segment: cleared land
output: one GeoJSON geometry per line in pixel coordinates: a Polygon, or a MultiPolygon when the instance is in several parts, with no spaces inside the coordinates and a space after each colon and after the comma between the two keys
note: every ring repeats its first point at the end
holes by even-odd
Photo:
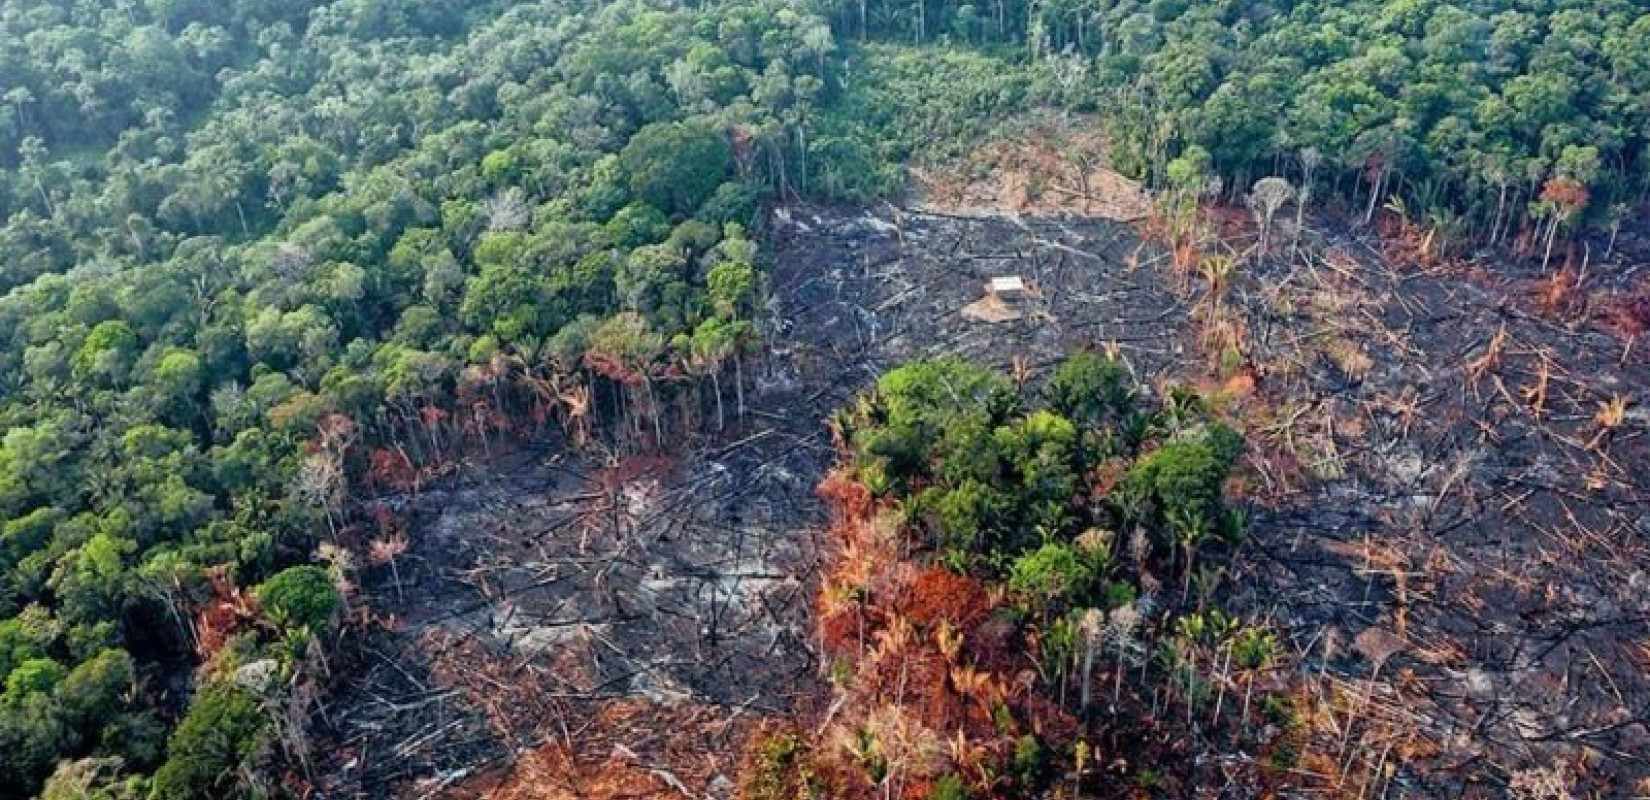
{"type": "MultiPolygon", "coordinates": [[[[1314,736],[1340,744],[1339,774],[1302,775],[1303,786],[1375,774],[1372,791],[1454,795],[1537,766],[1608,794],[1631,795],[1650,754],[1650,551],[1646,356],[1619,329],[1645,255],[1629,240],[1616,262],[1561,298],[1541,278],[1453,265],[1421,268],[1345,236],[1320,239],[1291,261],[1282,242],[1267,267],[1241,266],[1215,318],[1201,280],[1178,275],[1125,224],[1076,216],[1013,217],[985,208],[968,216],[906,210],[784,207],[770,215],[771,298],[762,323],[767,351],[747,367],[746,416],[725,435],[686,443],[680,455],[603,463],[524,448],[420,495],[380,501],[411,521],[412,547],[399,563],[400,587],[380,566],[369,603],[387,622],[353,648],[316,721],[332,796],[729,797],[743,740],[765,720],[811,720],[830,703],[808,618],[824,514],[812,489],[832,460],[826,416],[886,368],[916,357],[955,353],[1031,375],[1073,346],[1112,347],[1147,382],[1187,379],[1219,393],[1254,441],[1251,537],[1229,560],[1228,605],[1275,622],[1296,654],[1314,736]],[[960,314],[995,276],[1022,276],[1039,296],[1015,299],[1016,322],[970,323],[960,314]],[[1209,348],[1212,322],[1239,333],[1241,360],[1209,348]]],[[[1202,777],[1219,786],[1217,762],[1202,777]]]]}

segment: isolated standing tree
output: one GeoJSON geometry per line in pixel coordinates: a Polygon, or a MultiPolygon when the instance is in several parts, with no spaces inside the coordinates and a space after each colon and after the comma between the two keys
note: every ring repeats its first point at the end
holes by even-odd
{"type": "Polygon", "coordinates": [[[1203,148],[1194,145],[1189,147],[1178,157],[1168,163],[1166,170],[1169,187],[1166,215],[1169,221],[1171,242],[1178,246],[1195,221],[1199,199],[1213,173],[1212,156],[1203,148]]]}
{"type": "Polygon", "coordinates": [[[390,533],[384,537],[372,540],[369,545],[369,560],[375,564],[388,564],[391,569],[394,586],[398,600],[402,599],[402,585],[398,567],[398,557],[407,551],[409,543],[404,534],[397,531],[390,533]]]}
{"type": "Polygon", "coordinates": [[[324,515],[334,539],[338,533],[335,515],[344,500],[345,478],[340,460],[330,452],[320,451],[310,455],[303,460],[294,479],[291,489],[294,497],[304,504],[321,511],[324,515]]]}
{"type": "Polygon", "coordinates": [[[703,120],[675,123],[656,123],[640,129],[619,154],[620,163],[628,176],[630,193],[659,209],[684,216],[690,214],[712,194],[732,168],[733,155],[731,146],[724,132],[703,120]]]}
{"type": "MultiPolygon", "coordinates": [[[[711,268],[707,276],[707,295],[721,321],[712,340],[717,345],[717,370],[721,361],[731,357],[734,363],[738,415],[742,420],[745,414],[745,401],[741,351],[751,330],[749,323],[742,321],[744,310],[755,300],[758,281],[758,274],[750,262],[753,256],[749,243],[730,226],[729,236],[723,245],[727,259],[711,268]]],[[[718,400],[720,409],[720,392],[718,388],[718,400]]]]}
{"type": "Polygon", "coordinates": [[[1291,249],[1291,260],[1298,247],[1300,238],[1304,230],[1304,217],[1305,209],[1312,196],[1312,189],[1315,170],[1322,164],[1323,159],[1321,151],[1314,147],[1307,147],[1300,152],[1299,158],[1303,172],[1296,199],[1295,227],[1292,238],[1291,249]]]}
{"type": "Polygon", "coordinates": [[[1599,153],[1596,147],[1566,146],[1554,166],[1555,175],[1544,184],[1535,211],[1545,218],[1547,226],[1542,267],[1545,272],[1549,265],[1558,230],[1574,221],[1585,211],[1591,199],[1588,187],[1597,177],[1601,166],[1599,153]]]}
{"type": "Polygon", "coordinates": [[[737,357],[739,323],[731,323],[721,319],[712,318],[702,321],[691,335],[683,334],[681,344],[686,353],[690,369],[711,378],[715,397],[716,417],[716,431],[725,429],[725,418],[723,396],[719,376],[725,362],[730,356],[737,357]]]}
{"type": "Polygon", "coordinates": [[[1092,702],[1092,680],[1095,657],[1105,640],[1105,614],[1098,609],[1091,608],[1084,611],[1081,619],[1080,630],[1083,642],[1083,659],[1081,689],[1081,710],[1086,714],[1092,702]]]}
{"type": "Polygon", "coordinates": [[[1199,270],[1209,286],[1209,308],[1211,328],[1218,323],[1222,315],[1223,301],[1230,284],[1230,280],[1238,261],[1228,254],[1215,253],[1205,257],[1199,262],[1199,270]]]}
{"type": "Polygon", "coordinates": [[[1274,217],[1284,204],[1295,198],[1295,190],[1284,178],[1272,176],[1260,179],[1253,187],[1249,199],[1250,205],[1256,216],[1261,228],[1260,251],[1263,255],[1269,251],[1270,239],[1270,230],[1274,217]]]}
{"type": "Polygon", "coordinates": [[[1542,266],[1543,273],[1548,269],[1557,234],[1560,227],[1575,219],[1586,207],[1591,197],[1584,186],[1571,179],[1561,177],[1547,180],[1533,211],[1545,220],[1544,251],[1542,266]]]}
{"type": "Polygon", "coordinates": [[[1488,241],[1493,246],[1499,242],[1504,220],[1506,216],[1508,192],[1516,183],[1506,159],[1501,153],[1486,155],[1482,161],[1482,171],[1486,182],[1496,190],[1497,198],[1495,212],[1491,222],[1488,241]]]}

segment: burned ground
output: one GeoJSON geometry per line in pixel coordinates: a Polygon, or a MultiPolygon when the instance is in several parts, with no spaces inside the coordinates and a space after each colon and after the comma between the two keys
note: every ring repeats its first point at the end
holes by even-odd
{"type": "MultiPolygon", "coordinates": [[[[393,630],[373,635],[357,651],[327,724],[339,747],[324,773],[337,779],[329,795],[378,797],[435,785],[498,780],[498,769],[548,746],[599,764],[612,757],[624,761],[617,769],[661,781],[712,780],[735,762],[675,763],[676,749],[736,755],[743,722],[792,713],[809,694],[814,672],[805,641],[811,521],[793,500],[811,489],[809,476],[788,469],[820,446],[820,435],[791,437],[776,427],[674,459],[634,459],[615,469],[597,469],[541,448],[515,452],[410,502],[415,544],[403,559],[401,600],[392,584],[375,580],[370,605],[394,617],[393,630]],[[691,728],[702,740],[671,741],[691,728]]],[[[562,771],[565,784],[545,791],[576,791],[577,773],[562,771]]]]}
{"type": "MultiPolygon", "coordinates": [[[[828,697],[807,618],[824,514],[812,490],[832,460],[826,417],[884,370],[911,358],[956,353],[1030,377],[1075,346],[1107,346],[1122,354],[1143,381],[1207,379],[1217,364],[1190,321],[1204,302],[1197,281],[1171,275],[1127,225],[1085,218],[962,217],[884,209],[778,208],[770,218],[771,298],[761,323],[767,351],[748,367],[748,411],[734,431],[685,443],[676,456],[602,466],[553,446],[518,450],[413,498],[386,498],[412,519],[413,545],[401,562],[401,591],[377,568],[366,604],[391,623],[348,650],[315,735],[329,745],[315,770],[330,797],[457,796],[730,796],[742,742],[756,725],[809,718],[828,697]],[[991,277],[1013,275],[1033,283],[1041,297],[1015,301],[1020,320],[991,326],[959,316],[991,277]]],[[[1228,605],[1273,621],[1294,646],[1312,707],[1304,722],[1342,751],[1335,764],[1302,764],[1302,784],[1366,786],[1368,796],[1503,794],[1518,771],[1541,767],[1606,794],[1629,795],[1646,772],[1647,663],[1646,436],[1647,359],[1602,324],[1601,306],[1547,314],[1533,278],[1485,269],[1405,267],[1349,238],[1307,248],[1308,258],[1243,269],[1227,303],[1244,330],[1249,390],[1241,411],[1253,442],[1257,507],[1248,540],[1229,560],[1228,605]],[[1600,424],[1613,398],[1630,401],[1614,426],[1600,424]]]]}
{"type": "Polygon", "coordinates": [[[428,794],[559,797],[613,783],[638,793],[727,795],[743,737],[755,723],[801,716],[826,693],[811,651],[806,613],[824,513],[812,490],[832,461],[827,415],[890,366],[924,355],[959,353],[1005,365],[1019,356],[1030,369],[1055,360],[1074,341],[1120,341],[1141,370],[1162,370],[1175,359],[1176,327],[1185,310],[1148,270],[1128,271],[1135,242],[1125,227],[1097,221],[974,219],[857,210],[793,209],[774,215],[772,297],[763,322],[767,351],[750,369],[749,410],[736,432],[689,443],[669,459],[631,458],[609,469],[551,446],[513,452],[414,497],[381,500],[410,521],[412,547],[400,560],[401,591],[382,567],[374,570],[367,607],[394,623],[352,648],[317,733],[328,755],[314,770],[333,797],[374,797],[428,794]],[[961,324],[958,309],[979,298],[989,277],[1017,273],[1041,286],[1042,298],[1022,305],[1026,320],[999,326],[961,324]]]}
{"type": "Polygon", "coordinates": [[[1384,762],[1399,765],[1399,783],[1433,796],[1501,795],[1511,780],[1542,769],[1604,796],[1640,796],[1650,768],[1646,720],[1650,710],[1647,522],[1646,357],[1605,320],[1612,296],[1632,290],[1642,252],[1593,269],[1593,282],[1555,309],[1546,279],[1515,263],[1459,263],[1427,268],[1344,238],[1293,267],[1278,261],[1240,286],[1256,364],[1264,365],[1274,409],[1258,433],[1305,464],[1309,489],[1259,519],[1234,577],[1250,608],[1287,622],[1301,651],[1356,684],[1338,719],[1323,721],[1345,741],[1364,739],[1372,770],[1384,762]]]}

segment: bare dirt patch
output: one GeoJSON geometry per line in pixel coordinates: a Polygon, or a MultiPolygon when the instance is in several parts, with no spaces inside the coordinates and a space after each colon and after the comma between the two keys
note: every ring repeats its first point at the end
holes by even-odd
{"type": "Polygon", "coordinates": [[[1141,221],[1153,211],[1150,200],[1142,185],[1104,167],[1104,141],[1099,120],[1041,111],[1020,125],[1012,126],[957,165],[913,169],[915,207],[921,210],[973,216],[1004,214],[1039,216],[1067,214],[1119,222],[1141,221]]]}

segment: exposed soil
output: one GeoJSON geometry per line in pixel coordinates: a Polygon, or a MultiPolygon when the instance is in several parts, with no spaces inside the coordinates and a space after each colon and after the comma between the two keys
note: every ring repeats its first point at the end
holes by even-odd
{"type": "MultiPolygon", "coordinates": [[[[813,652],[808,614],[824,513],[812,490],[832,460],[825,418],[888,367],[916,357],[956,353],[1031,376],[1077,345],[1110,346],[1150,385],[1168,376],[1208,381],[1213,361],[1189,320],[1203,299],[1197,281],[1169,275],[1128,226],[1101,219],[790,207],[770,217],[771,299],[762,323],[768,351],[748,368],[748,413],[727,436],[686,443],[676,459],[633,459],[603,470],[556,447],[518,451],[401,505],[412,516],[413,546],[400,562],[403,597],[377,569],[367,605],[394,621],[339,664],[318,736],[330,745],[314,769],[328,797],[731,797],[744,738],[765,720],[811,720],[829,696],[813,652]],[[1041,296],[1011,299],[1019,319],[991,325],[960,316],[998,276],[1022,276],[1041,296]]],[[[1486,268],[1405,268],[1348,238],[1298,266],[1244,267],[1227,303],[1247,335],[1241,376],[1255,385],[1240,411],[1256,444],[1256,509],[1248,543],[1232,556],[1229,606],[1273,620],[1294,646],[1316,705],[1314,736],[1343,745],[1342,773],[1367,772],[1367,796],[1504,796],[1521,769],[1549,768],[1580,796],[1643,794],[1650,746],[1650,516],[1646,512],[1650,378],[1644,347],[1627,349],[1603,294],[1631,292],[1636,251],[1594,271],[1595,302],[1578,301],[1556,319],[1540,304],[1534,278],[1486,268]],[[1615,428],[1600,425],[1600,402],[1630,400],[1615,428]]]]}
{"type": "Polygon", "coordinates": [[[1017,124],[1007,125],[995,140],[976,150],[961,164],[949,165],[943,170],[914,168],[913,206],[919,210],[971,216],[1022,215],[1037,216],[1072,215],[1121,222],[1135,222],[1152,213],[1151,201],[1141,184],[1105,167],[1103,125],[1095,118],[1046,111],[1035,112],[1017,124]]]}

